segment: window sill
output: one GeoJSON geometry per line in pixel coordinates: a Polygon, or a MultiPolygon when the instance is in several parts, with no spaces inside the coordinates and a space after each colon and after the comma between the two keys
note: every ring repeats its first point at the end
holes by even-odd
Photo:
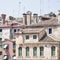
{"type": "Polygon", "coordinates": [[[39,56],[33,56],[33,58],[37,58],[39,56]]]}
{"type": "Polygon", "coordinates": [[[51,58],[55,58],[57,56],[51,56],[51,58]]]}
{"type": "Polygon", "coordinates": [[[26,58],[30,58],[30,56],[25,56],[26,58]]]}
{"type": "Polygon", "coordinates": [[[23,56],[18,56],[18,58],[23,58],[23,56]]]}
{"type": "Polygon", "coordinates": [[[44,58],[46,56],[41,56],[39,57],[44,58]]]}

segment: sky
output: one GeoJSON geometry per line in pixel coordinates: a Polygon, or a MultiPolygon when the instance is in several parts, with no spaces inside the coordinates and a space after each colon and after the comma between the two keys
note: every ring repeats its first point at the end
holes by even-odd
{"type": "Polygon", "coordinates": [[[0,14],[6,14],[8,16],[13,16],[18,17],[22,16],[22,14],[28,11],[31,11],[32,13],[36,13],[40,15],[46,14],[52,12],[57,13],[58,11],[59,9],[60,11],[60,0],[0,0],[0,14]]]}

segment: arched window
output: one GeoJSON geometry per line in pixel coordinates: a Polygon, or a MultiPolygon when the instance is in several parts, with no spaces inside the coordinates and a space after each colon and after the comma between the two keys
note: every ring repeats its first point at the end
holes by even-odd
{"type": "Polygon", "coordinates": [[[18,55],[21,56],[22,56],[22,47],[19,47],[18,50],[18,55]]]}
{"type": "Polygon", "coordinates": [[[55,46],[52,46],[51,49],[51,56],[55,56],[55,46]]]}
{"type": "Polygon", "coordinates": [[[44,47],[40,47],[40,56],[44,56],[44,47]]]}
{"type": "Polygon", "coordinates": [[[37,47],[34,47],[33,50],[33,56],[37,56],[37,47]]]}
{"type": "Polygon", "coordinates": [[[26,47],[26,56],[29,56],[29,47],[26,47]]]}

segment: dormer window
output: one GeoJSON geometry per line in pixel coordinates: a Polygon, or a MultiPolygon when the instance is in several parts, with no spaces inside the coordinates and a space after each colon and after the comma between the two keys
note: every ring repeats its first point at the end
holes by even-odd
{"type": "Polygon", "coordinates": [[[49,34],[52,34],[52,28],[49,28],[49,34]]]}

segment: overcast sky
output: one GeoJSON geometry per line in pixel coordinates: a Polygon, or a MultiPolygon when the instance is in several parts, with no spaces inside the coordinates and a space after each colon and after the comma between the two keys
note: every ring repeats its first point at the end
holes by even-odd
{"type": "Polygon", "coordinates": [[[16,16],[16,17],[21,16],[24,12],[31,11],[34,13],[38,13],[39,15],[42,14],[40,15],[47,13],[52,12],[50,11],[57,13],[58,11],[59,9],[60,11],[60,0],[0,0],[0,14],[2,14],[3,13],[8,15],[9,17],[9,15],[16,16]]]}

